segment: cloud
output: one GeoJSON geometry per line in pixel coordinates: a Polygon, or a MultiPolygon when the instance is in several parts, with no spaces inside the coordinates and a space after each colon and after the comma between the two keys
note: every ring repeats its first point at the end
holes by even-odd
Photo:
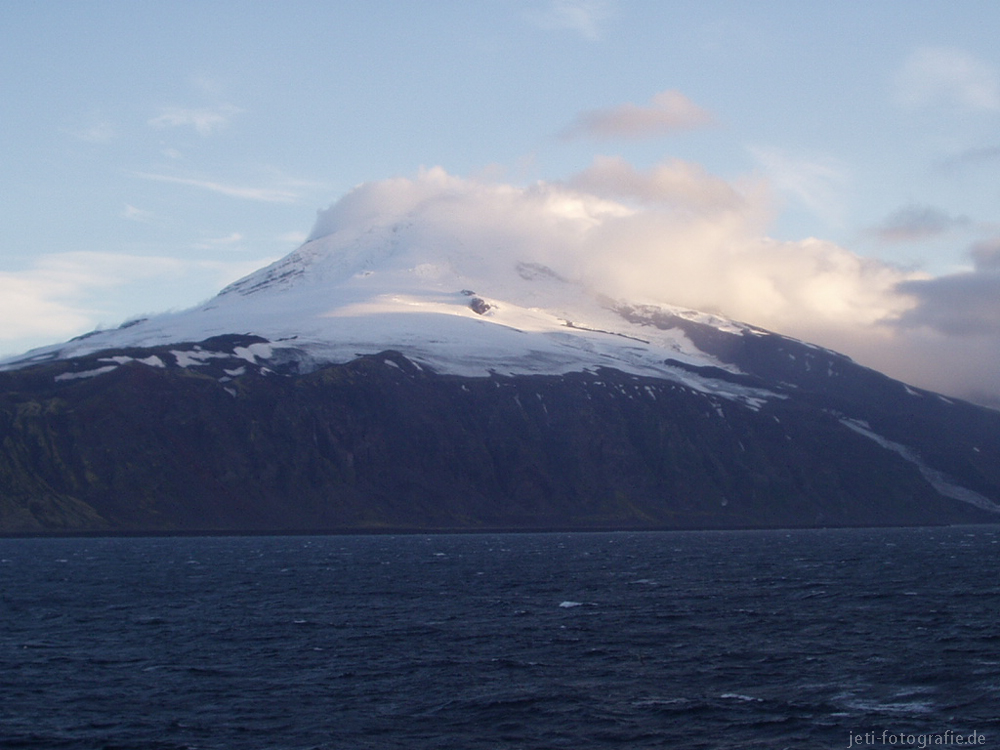
{"type": "Polygon", "coordinates": [[[900,283],[898,290],[913,297],[916,304],[902,315],[897,324],[912,351],[920,341],[928,354],[919,359],[923,377],[932,382],[946,385],[939,388],[961,396],[1000,408],[1000,237],[974,244],[969,252],[975,264],[972,270],[930,278],[910,280],[900,283]]]}
{"type": "Polygon", "coordinates": [[[968,149],[940,162],[936,168],[945,171],[954,171],[997,162],[1000,158],[1000,146],[991,146],[968,149]]]}
{"type": "Polygon", "coordinates": [[[699,165],[676,159],[657,165],[647,172],[639,172],[623,158],[598,156],[590,167],[567,181],[567,186],[604,197],[667,205],[679,208],[704,211],[731,211],[744,209],[747,205],[746,197],[727,181],[709,174],[699,165]]]}
{"type": "Polygon", "coordinates": [[[937,106],[957,107],[968,110],[1000,111],[1000,83],[995,69],[961,49],[924,47],[909,56],[895,76],[895,93],[897,102],[905,108],[913,110],[937,106]]]}
{"type": "Polygon", "coordinates": [[[74,127],[65,128],[64,132],[79,140],[93,144],[107,144],[114,140],[118,134],[117,129],[113,121],[97,110],[93,110],[85,116],[80,124],[74,127]]]}
{"type": "Polygon", "coordinates": [[[81,328],[91,323],[100,312],[100,294],[141,276],[162,274],[167,267],[174,268],[177,262],[162,258],[142,259],[112,254],[87,252],[75,252],[42,256],[30,270],[0,273],[0,319],[5,323],[0,329],[0,342],[35,336],[61,336],[79,332],[81,328]]]}
{"type": "Polygon", "coordinates": [[[155,218],[155,216],[152,212],[138,208],[127,203],[121,214],[122,217],[131,221],[142,222],[148,222],[155,218]]]}
{"type": "Polygon", "coordinates": [[[971,270],[936,277],[905,282],[900,285],[900,290],[919,299],[919,304],[902,316],[901,324],[910,327],[923,326],[945,334],[969,335],[991,334],[1000,339],[1000,236],[976,243],[968,250],[975,266],[971,270]]]}
{"type": "Polygon", "coordinates": [[[232,249],[244,241],[244,236],[238,232],[233,232],[228,235],[220,237],[207,238],[194,245],[195,249],[208,250],[216,250],[222,248],[232,249]]]}
{"type": "Polygon", "coordinates": [[[552,0],[546,8],[529,11],[525,14],[527,19],[540,28],[571,31],[590,41],[599,39],[602,24],[613,15],[610,3],[605,0],[552,0]]]}
{"type": "Polygon", "coordinates": [[[1000,272],[1000,237],[997,237],[975,243],[970,249],[969,253],[973,260],[977,271],[990,272],[1000,272]]]}
{"type": "Polygon", "coordinates": [[[493,289],[475,287],[477,292],[527,306],[552,304],[552,300],[516,297],[528,294],[513,270],[519,262],[540,264],[604,297],[636,303],[673,305],[717,313],[841,351],[868,365],[912,384],[968,398],[1000,400],[1000,322],[996,314],[1000,291],[993,283],[1000,266],[1000,241],[979,245],[972,254],[978,264],[976,283],[964,288],[975,292],[957,320],[947,319],[947,300],[967,280],[940,278],[867,258],[826,240],[779,241],[766,235],[773,209],[759,180],[728,182],[692,164],[671,160],[643,172],[617,158],[601,157],[585,171],[561,183],[541,182],[525,187],[456,177],[436,168],[410,179],[398,178],[361,185],[320,215],[310,239],[333,233],[363,236],[372,226],[405,223],[411,257],[400,262],[427,262],[420,248],[432,248],[458,272],[477,280],[490,279],[493,289]]]}
{"type": "Polygon", "coordinates": [[[191,77],[191,83],[198,91],[207,96],[217,97],[222,94],[225,87],[224,80],[220,78],[203,74],[198,74],[191,77]]]}
{"type": "Polygon", "coordinates": [[[1000,272],[963,272],[932,279],[904,282],[899,289],[919,299],[920,304],[904,315],[901,323],[905,326],[925,326],[945,334],[967,335],[972,334],[988,334],[1000,331],[1000,272]]]}
{"type": "Polygon", "coordinates": [[[630,103],[611,108],[594,110],[580,114],[576,119],[561,135],[565,138],[583,137],[605,139],[614,138],[638,139],[659,137],[682,131],[704,128],[714,124],[714,118],[708,111],[695,104],[680,92],[673,90],[668,90],[654,95],[648,105],[641,106],[630,103]]]}
{"type": "Polygon", "coordinates": [[[15,354],[36,346],[59,341],[95,328],[103,322],[123,320],[156,305],[166,309],[184,303],[176,298],[178,287],[198,296],[186,302],[192,304],[213,294],[220,288],[273,259],[258,259],[236,262],[209,260],[188,260],[159,256],[134,256],[123,254],[81,251],[46,255],[39,258],[31,268],[16,272],[0,272],[0,352],[15,354]],[[143,307],[136,310],[136,299],[143,307]]]}
{"type": "Polygon", "coordinates": [[[836,161],[828,157],[802,156],[792,155],[781,149],[757,146],[749,149],[750,153],[763,168],[766,175],[777,191],[787,196],[829,225],[842,225],[845,212],[843,196],[848,180],[846,169],[836,161]]]}
{"type": "Polygon", "coordinates": [[[230,185],[207,180],[150,173],[139,173],[135,175],[144,179],[190,186],[232,197],[255,201],[275,203],[294,203],[298,198],[298,193],[285,188],[258,188],[230,185]]]}
{"type": "Polygon", "coordinates": [[[926,205],[911,204],[901,208],[890,215],[880,224],[870,229],[868,233],[884,243],[915,242],[934,238],[957,228],[969,226],[972,221],[966,216],[953,216],[942,210],[926,205]]]}
{"type": "Polygon", "coordinates": [[[78,333],[90,323],[92,310],[82,309],[59,299],[60,286],[44,278],[26,282],[23,274],[0,273],[0,320],[4,321],[0,329],[0,344],[5,351],[12,352],[18,348],[17,342],[37,337],[59,337],[78,333]]]}
{"type": "Polygon", "coordinates": [[[224,104],[214,108],[193,109],[177,107],[170,107],[162,108],[160,115],[149,120],[148,124],[157,128],[192,126],[201,136],[207,136],[227,126],[232,117],[244,111],[232,105],[224,104]]]}

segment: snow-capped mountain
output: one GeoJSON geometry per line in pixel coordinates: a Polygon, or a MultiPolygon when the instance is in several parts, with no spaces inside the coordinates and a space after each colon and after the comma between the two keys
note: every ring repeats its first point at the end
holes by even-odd
{"type": "MultiPolygon", "coordinates": [[[[664,306],[639,306],[612,299],[537,262],[491,258],[489,247],[477,252],[465,248],[428,246],[414,222],[405,218],[374,225],[364,235],[332,229],[312,237],[292,254],[230,285],[211,301],[187,311],[132,321],[117,329],[94,332],[64,344],[36,350],[1,365],[6,369],[83,356],[107,349],[154,347],[233,334],[257,335],[267,341],[252,349],[251,362],[296,365],[299,373],[391,349],[438,373],[470,376],[543,374],[548,376],[609,366],[630,373],[692,383],[698,379],[674,363],[735,369],[695,346],[680,327],[656,327],[636,312],[677,317],[731,333],[755,335],[757,329],[715,316],[664,306]]],[[[772,394],[715,383],[704,386],[733,398],[765,398],[772,394]]]]}
{"type": "MultiPolygon", "coordinates": [[[[572,256],[519,254],[518,234],[501,220],[488,232],[441,231],[418,199],[360,219],[347,198],[321,215],[307,242],[283,259],[232,284],[199,308],[137,320],[2,363],[0,530],[130,529],[135,530],[553,527],[696,527],[976,522],[1000,520],[1000,414],[895,382],[837,353],[718,316],[602,293],[600,280],[576,271],[572,256]]],[[[551,208],[555,217],[617,210],[594,201],[551,208]]]]}

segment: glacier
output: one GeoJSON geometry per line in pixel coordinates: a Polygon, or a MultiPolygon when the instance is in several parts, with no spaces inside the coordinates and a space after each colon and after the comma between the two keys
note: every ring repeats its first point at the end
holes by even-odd
{"type": "MultiPolygon", "coordinates": [[[[607,368],[679,382],[697,390],[752,404],[777,396],[773,391],[702,377],[678,364],[740,373],[739,369],[699,349],[681,328],[649,324],[650,314],[689,321],[732,333],[754,335],[759,329],[713,315],[657,303],[616,300],[583,280],[534,260],[521,260],[510,249],[493,246],[469,248],[466,239],[431,231],[419,205],[367,219],[373,224],[361,233],[347,198],[321,214],[306,243],[288,255],[230,285],[208,302],[187,310],[133,320],[116,329],[99,330],[61,344],[39,348],[0,363],[0,370],[10,370],[54,360],[82,357],[106,350],[159,347],[235,334],[260,337],[268,343],[254,344],[243,355],[251,364],[294,361],[301,373],[387,350],[398,351],[414,363],[438,373],[475,377],[492,375],[554,375],[607,368]],[[638,307],[645,311],[645,319],[635,319],[638,307]]],[[[188,347],[174,351],[179,366],[197,366],[213,353],[188,347]]],[[[511,240],[501,232],[495,241],[497,246],[511,240]]]]}

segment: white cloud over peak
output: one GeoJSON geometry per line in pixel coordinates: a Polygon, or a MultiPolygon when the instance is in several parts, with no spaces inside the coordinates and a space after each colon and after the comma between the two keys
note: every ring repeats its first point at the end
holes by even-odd
{"type": "Polygon", "coordinates": [[[227,126],[233,117],[243,111],[239,108],[232,105],[225,104],[212,108],[204,108],[196,109],[177,107],[164,107],[158,116],[150,119],[147,123],[154,127],[161,128],[191,126],[202,136],[207,136],[227,126]]]}
{"type": "Polygon", "coordinates": [[[837,245],[824,241],[778,242],[763,234],[771,211],[758,184],[748,180],[749,191],[684,163],[668,162],[642,174],[619,159],[605,159],[566,183],[539,183],[527,188],[464,180],[433,169],[412,180],[400,178],[362,185],[321,216],[312,238],[333,231],[363,232],[373,224],[404,220],[419,228],[424,246],[487,249],[490,263],[498,269],[524,262],[544,264],[564,278],[574,279],[605,296],[635,302],[672,304],[718,313],[814,341],[828,331],[852,332],[857,337],[888,335],[887,326],[913,306],[913,299],[896,291],[898,283],[922,277],[886,264],[866,260],[837,245]],[[616,200],[642,198],[638,206],[616,200]]]}
{"type": "Polygon", "coordinates": [[[958,106],[964,109],[995,111],[1000,110],[1000,79],[995,68],[977,59],[964,50],[951,48],[926,47],[917,50],[910,55],[896,74],[894,79],[896,99],[904,108],[915,109],[933,106],[958,106]]]}
{"type": "MultiPolygon", "coordinates": [[[[1000,401],[1000,318],[997,307],[1000,250],[988,243],[977,250],[976,303],[966,306],[960,326],[943,318],[954,282],[860,256],[834,243],[822,240],[780,241],[766,235],[773,208],[760,181],[728,182],[695,166],[672,160],[641,172],[619,158],[602,157],[582,173],[562,183],[537,183],[527,187],[455,177],[435,168],[416,176],[363,184],[321,214],[311,239],[335,232],[363,234],[373,227],[405,222],[416,264],[422,247],[432,249],[458,270],[473,269],[476,279],[507,279],[518,263],[539,264],[606,297],[634,303],[675,305],[719,314],[838,350],[904,381],[954,395],[1000,401]]],[[[503,290],[475,287],[477,292],[503,299],[503,290]]]]}
{"type": "Polygon", "coordinates": [[[605,197],[643,203],[668,205],[682,210],[707,211],[739,211],[747,209],[749,198],[759,200],[764,192],[762,185],[756,186],[751,196],[724,180],[709,174],[700,165],[675,159],[658,164],[646,172],[638,171],[622,157],[597,156],[589,168],[571,178],[567,183],[570,187],[605,197]]]}
{"type": "Polygon", "coordinates": [[[667,90],[654,95],[648,105],[638,105],[631,103],[581,113],[570,126],[563,131],[562,136],[566,138],[576,138],[581,137],[607,139],[615,138],[636,139],[659,137],[682,131],[705,128],[714,124],[714,119],[710,112],[696,104],[678,90],[667,90]]]}

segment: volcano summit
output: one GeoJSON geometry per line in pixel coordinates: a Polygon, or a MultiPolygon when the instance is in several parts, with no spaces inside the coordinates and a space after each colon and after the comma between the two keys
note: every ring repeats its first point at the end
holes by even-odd
{"type": "Polygon", "coordinates": [[[625,298],[620,271],[596,250],[608,225],[627,226],[631,215],[625,205],[564,189],[483,186],[458,190],[450,177],[432,171],[416,182],[400,180],[362,186],[321,214],[309,239],[290,255],[234,283],[196,309],[135,320],[6,361],[0,373],[0,532],[299,531],[402,529],[680,528],[942,524],[1000,521],[1000,413],[903,384],[827,349],[715,315],[663,303],[647,294],[625,298]],[[477,191],[488,191],[492,212],[473,211],[477,191]]]}

